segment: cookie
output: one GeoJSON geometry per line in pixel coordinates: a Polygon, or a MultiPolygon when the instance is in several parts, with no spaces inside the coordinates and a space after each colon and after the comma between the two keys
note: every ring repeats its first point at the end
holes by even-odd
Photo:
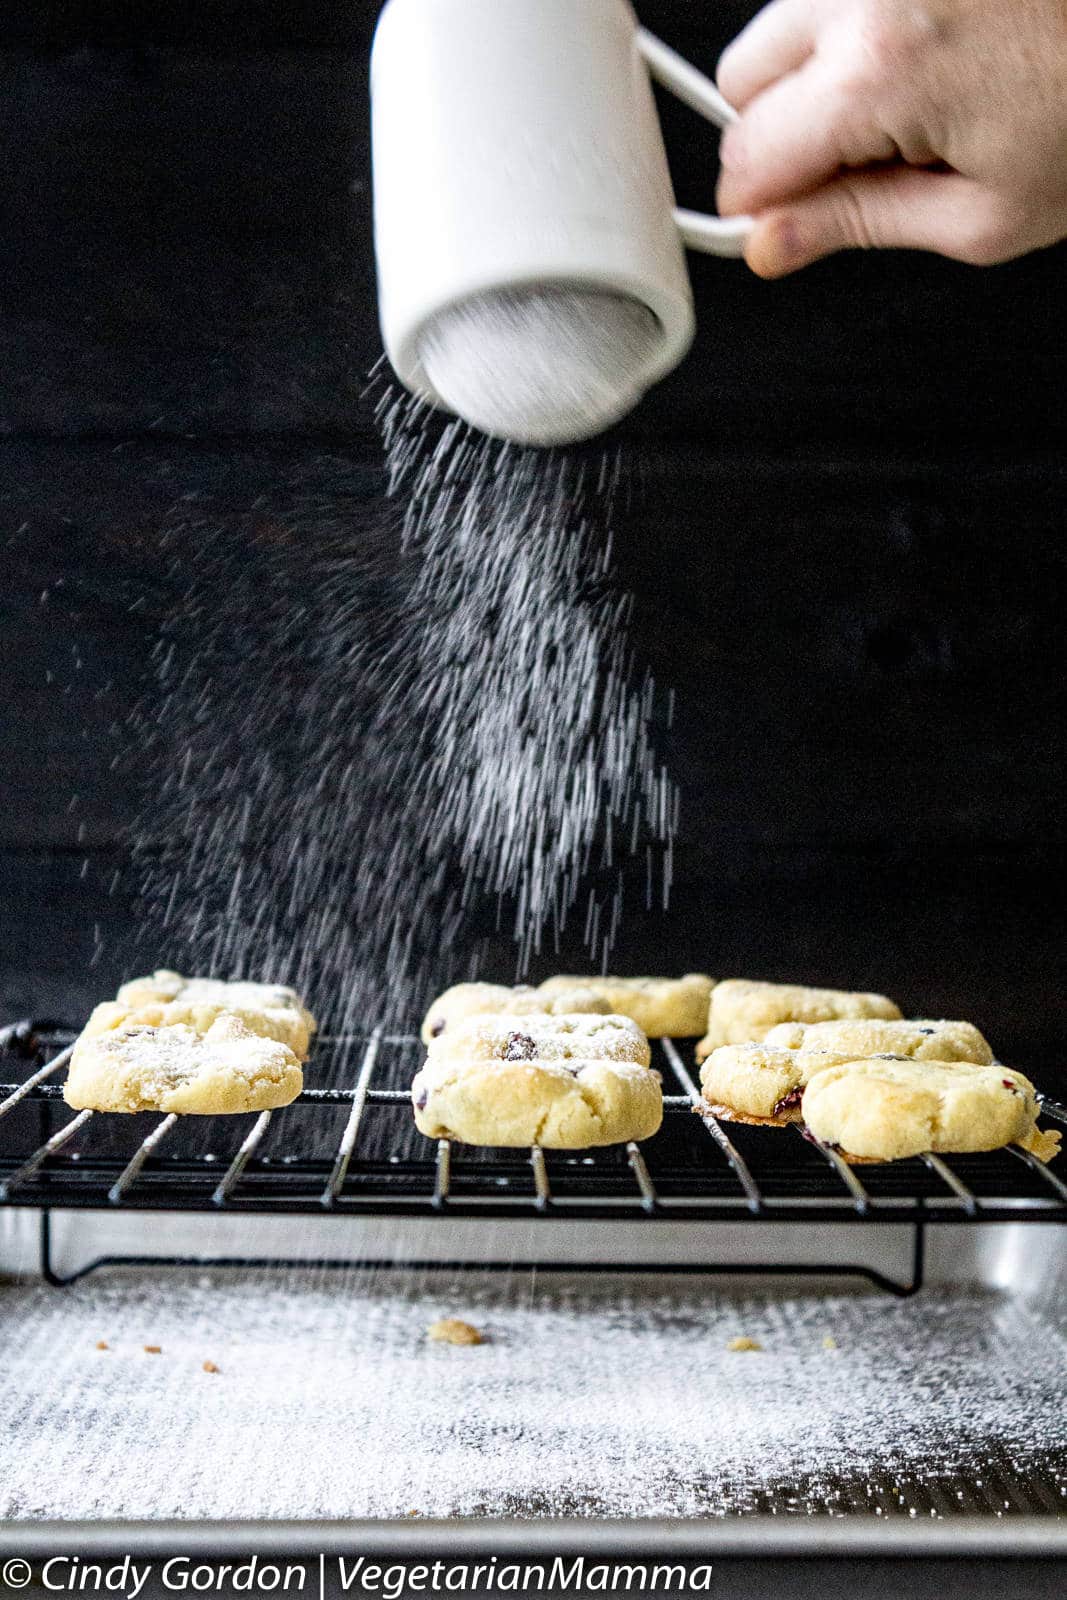
{"type": "Polygon", "coordinates": [[[183,1023],[164,1026],[128,1025],[90,1036],[83,1034],[75,1046],[63,1097],[72,1108],[123,1113],[150,1111],[188,1115],[220,1115],[259,1112],[287,1105],[297,1098],[302,1088],[302,1069],[296,1054],[285,1044],[253,1033],[232,1015],[221,1015],[202,1035],[183,1023]]]}
{"type": "Polygon", "coordinates": [[[705,1101],[717,1114],[729,1120],[751,1120],[779,1125],[801,1120],[801,1092],[815,1073],[833,1065],[878,1056],[987,1064],[994,1060],[990,1048],[976,1027],[964,1022],[923,1022],[865,1018],[811,1024],[783,1023],[772,1028],[761,1042],[717,1047],[705,1060],[700,1075],[705,1101]]]}
{"type": "Polygon", "coordinates": [[[762,1042],[769,1048],[797,1049],[804,1053],[830,1052],[841,1058],[859,1059],[884,1054],[920,1059],[988,1064],[994,1060],[993,1052],[981,1032],[972,1024],[960,1021],[909,1020],[864,1018],[811,1023],[791,1022],[778,1024],[767,1033],[762,1042]]]}
{"type": "Polygon", "coordinates": [[[96,1008],[88,1028],[95,1032],[124,1024],[159,1026],[184,1024],[203,1034],[224,1013],[237,1015],[254,1032],[288,1045],[301,1059],[305,1059],[318,1024],[295,990],[287,986],[205,978],[186,978],[176,972],[161,969],[150,976],[132,979],[120,987],[116,1001],[96,1008]]]}
{"type": "Polygon", "coordinates": [[[955,1153],[990,1151],[1014,1142],[1029,1147],[1049,1138],[1036,1130],[1038,1107],[1034,1087],[1023,1075],[999,1064],[952,1063],[882,1058],[838,1064],[813,1073],[802,1096],[802,1116],[812,1134],[847,1157],[877,1161],[891,1161],[930,1152],[955,1153]]]}
{"type": "Polygon", "coordinates": [[[508,986],[479,982],[462,983],[447,990],[433,1002],[421,1026],[421,1038],[427,1045],[469,1018],[504,1013],[514,1016],[533,1014],[587,1013],[608,1014],[612,1009],[605,1000],[584,986],[584,980],[575,980],[574,986],[553,996],[546,996],[530,986],[508,986]]]}
{"type": "Polygon", "coordinates": [[[704,974],[689,974],[677,979],[646,977],[591,977],[559,976],[548,979],[540,987],[540,994],[554,1000],[582,986],[604,1001],[609,1012],[631,1018],[649,1038],[695,1036],[705,1029],[713,980],[704,974]]]}
{"type": "Polygon", "coordinates": [[[717,984],[711,994],[706,1035],[697,1047],[697,1060],[702,1061],[715,1049],[723,1045],[762,1041],[771,1028],[783,1022],[811,1023],[835,1020],[873,1018],[900,1019],[900,1008],[882,994],[858,993],[736,979],[717,984]]]}
{"type": "Polygon", "coordinates": [[[781,1126],[801,1120],[800,1101],[803,1088],[813,1073],[842,1058],[771,1046],[765,1042],[720,1046],[707,1057],[701,1071],[701,1087],[707,1107],[723,1119],[781,1126]]]}
{"type": "Polygon", "coordinates": [[[662,1093],[659,1075],[635,1063],[573,1060],[566,1062],[456,1061],[431,1058],[413,1080],[412,1095],[417,1127],[427,1137],[489,1147],[540,1147],[548,1149],[582,1149],[648,1138],[659,1129],[662,1119],[662,1093]]]}
{"type": "Polygon", "coordinates": [[[429,1061],[550,1061],[595,1060],[631,1063],[647,1067],[651,1064],[651,1052],[645,1035],[631,1019],[622,1016],[581,1014],[560,1016],[533,1013],[526,1015],[507,1014],[467,1019],[429,1043],[429,1061]]]}
{"type": "Polygon", "coordinates": [[[93,1037],[129,1026],[161,1027],[185,1025],[202,1037],[221,1016],[233,1016],[251,1033],[286,1045],[302,1060],[306,1059],[310,1043],[307,1026],[300,1014],[289,1008],[273,1007],[259,1010],[181,998],[168,1002],[149,1002],[133,1005],[119,1001],[104,1002],[95,1007],[83,1031],[83,1037],[93,1037]]]}

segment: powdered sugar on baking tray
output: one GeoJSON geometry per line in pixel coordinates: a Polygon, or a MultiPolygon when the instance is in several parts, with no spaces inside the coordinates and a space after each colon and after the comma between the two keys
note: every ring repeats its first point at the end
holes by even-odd
{"type": "Polygon", "coordinates": [[[39,1286],[1,1289],[6,1375],[0,1402],[0,1515],[17,1518],[319,1518],[469,1515],[668,1516],[744,1513],[922,1515],[1064,1511],[1067,1481],[1063,1416],[1067,1387],[1067,1346],[1054,1328],[1012,1301],[977,1292],[928,1292],[908,1303],[872,1296],[737,1299],[697,1286],[562,1282],[515,1274],[330,1273],[312,1268],[298,1275],[266,1270],[207,1274],[114,1272],[62,1292],[39,1286]],[[426,1327],[440,1316],[461,1316],[484,1332],[487,1343],[467,1349],[428,1342],[426,1327]],[[755,1341],[760,1351],[728,1349],[737,1338],[755,1341]]]}

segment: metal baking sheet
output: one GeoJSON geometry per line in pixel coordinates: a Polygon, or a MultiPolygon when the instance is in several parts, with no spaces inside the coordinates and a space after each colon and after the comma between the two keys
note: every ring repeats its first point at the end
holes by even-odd
{"type": "Polygon", "coordinates": [[[866,1523],[1058,1522],[1067,1507],[1067,1338],[1047,1303],[982,1283],[933,1284],[909,1302],[867,1293],[816,1293],[799,1281],[753,1295],[697,1279],[655,1281],[514,1272],[320,1271],[312,1263],[298,1270],[102,1271],[63,1292],[32,1282],[0,1287],[6,1356],[0,1399],[0,1515],[10,1522],[220,1520],[238,1524],[364,1519],[394,1525],[449,1519],[600,1524],[608,1520],[861,1519],[866,1523]],[[481,1347],[431,1345],[425,1329],[437,1316],[464,1316],[487,1335],[481,1347]],[[730,1349],[742,1337],[760,1349],[730,1349]]]}

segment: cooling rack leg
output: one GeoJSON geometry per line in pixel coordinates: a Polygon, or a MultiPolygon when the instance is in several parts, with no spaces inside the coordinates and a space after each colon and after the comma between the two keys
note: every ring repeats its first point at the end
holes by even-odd
{"type": "Polygon", "coordinates": [[[39,1268],[42,1279],[53,1287],[64,1287],[68,1281],[55,1272],[52,1261],[52,1249],[51,1214],[48,1209],[42,1209],[39,1215],[39,1268]]]}
{"type": "MultiPolygon", "coordinates": [[[[926,1224],[921,1215],[913,1226],[912,1245],[912,1260],[911,1283],[906,1293],[910,1295],[917,1294],[923,1286],[925,1270],[926,1232],[926,1224]]],[[[918,1203],[918,1207],[921,1214],[923,1202],[920,1196],[918,1203]]]]}
{"type": "Polygon", "coordinates": [[[68,1288],[101,1263],[103,1259],[73,1273],[64,1275],[56,1271],[53,1263],[51,1213],[48,1209],[42,1209],[39,1214],[39,1268],[42,1279],[50,1286],[56,1288],[68,1288]]]}
{"type": "Polygon", "coordinates": [[[926,1249],[926,1224],[921,1214],[923,1202],[920,1196],[916,1202],[921,1216],[911,1227],[911,1269],[908,1281],[904,1282],[888,1278],[872,1269],[860,1269],[861,1273],[871,1281],[900,1299],[910,1298],[918,1294],[924,1286],[926,1249]]]}

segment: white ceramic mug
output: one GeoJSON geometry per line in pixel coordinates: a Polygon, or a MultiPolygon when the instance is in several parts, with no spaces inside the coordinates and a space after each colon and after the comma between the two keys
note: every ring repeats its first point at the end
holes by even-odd
{"type": "Polygon", "coordinates": [[[375,227],[381,321],[386,350],[398,376],[410,390],[440,405],[420,358],[421,333],[437,314],[478,295],[551,284],[628,295],[652,311],[660,328],[642,384],[647,388],[679,364],[690,346],[696,326],[685,246],[724,256],[741,255],[751,219],[706,217],[677,209],[650,79],[654,78],[711,121],[724,127],[735,115],[709,80],[640,27],[629,0],[389,0],[378,23],[371,66],[375,227]]]}

